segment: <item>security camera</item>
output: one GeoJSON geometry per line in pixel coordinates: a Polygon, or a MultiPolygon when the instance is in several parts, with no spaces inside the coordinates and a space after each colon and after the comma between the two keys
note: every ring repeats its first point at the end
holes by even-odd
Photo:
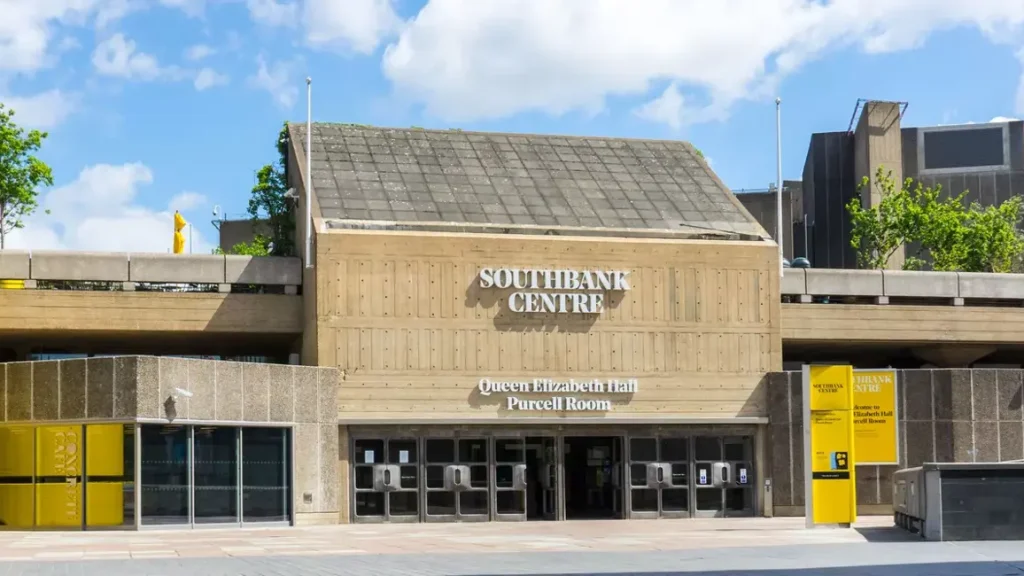
{"type": "Polygon", "coordinates": [[[180,388],[175,388],[174,391],[176,394],[186,398],[191,398],[193,395],[193,393],[187,390],[180,388]]]}
{"type": "Polygon", "coordinates": [[[212,210],[212,214],[215,219],[219,218],[220,214],[220,207],[219,205],[215,205],[212,210]]]}
{"type": "Polygon", "coordinates": [[[284,195],[285,198],[290,199],[297,199],[298,197],[297,192],[295,188],[289,188],[284,195]]]}

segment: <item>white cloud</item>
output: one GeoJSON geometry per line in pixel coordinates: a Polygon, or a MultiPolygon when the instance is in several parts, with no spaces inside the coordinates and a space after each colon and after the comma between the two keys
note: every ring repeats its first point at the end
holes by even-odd
{"type": "Polygon", "coordinates": [[[76,22],[86,17],[104,3],[100,0],[0,0],[0,70],[23,72],[36,70],[53,63],[48,50],[54,35],[54,28],[56,24],[76,22]]]}
{"type": "MultiPolygon", "coordinates": [[[[685,104],[693,93],[708,104],[674,117],[684,123],[723,117],[733,103],[746,98],[770,98],[778,82],[827,50],[850,46],[872,53],[910,49],[920,45],[932,32],[960,26],[974,26],[996,42],[1019,40],[1024,21],[1024,0],[754,0],[508,0],[485,2],[477,0],[432,0],[400,30],[398,38],[386,48],[381,68],[399,92],[413,95],[433,114],[459,120],[501,117],[529,110],[555,114],[603,107],[608,96],[646,96],[656,83],[675,82],[685,104]]],[[[331,18],[319,18],[325,27],[331,18]]]]}
{"type": "Polygon", "coordinates": [[[185,51],[184,56],[187,60],[196,61],[202,60],[214,54],[214,49],[208,45],[202,44],[197,44],[187,48],[185,51]]]}
{"type": "MultiPolygon", "coordinates": [[[[39,210],[27,219],[25,228],[12,232],[7,239],[7,247],[26,249],[57,249],[102,251],[167,252],[171,246],[173,227],[173,211],[182,207],[169,204],[165,209],[151,209],[138,203],[137,198],[140,188],[152,184],[153,175],[150,169],[141,163],[118,165],[100,164],[83,169],[74,182],[52,189],[41,198],[39,210]]],[[[212,247],[198,232],[192,231],[193,252],[208,253],[212,247]]],[[[203,203],[188,195],[195,193],[185,193],[175,198],[187,196],[194,207],[203,203]]]]}
{"type": "MultiPolygon", "coordinates": [[[[307,40],[312,46],[369,54],[375,51],[381,41],[399,28],[401,21],[394,9],[392,0],[305,0],[303,19],[306,29],[307,40]]],[[[470,4],[481,0],[469,0],[470,4]]],[[[506,0],[501,0],[500,4],[504,4],[506,0]]]]}
{"type": "Polygon", "coordinates": [[[165,74],[155,57],[146,53],[136,51],[136,42],[126,38],[122,33],[117,33],[97,45],[93,53],[92,62],[97,72],[102,75],[118,77],[127,79],[154,80],[165,74]]]}
{"type": "Polygon", "coordinates": [[[79,101],[77,95],[66,93],[58,89],[54,89],[29,96],[0,96],[0,101],[16,113],[15,122],[24,127],[42,129],[50,129],[58,125],[77,109],[79,101]]]}
{"type": "Polygon", "coordinates": [[[173,197],[168,205],[168,210],[188,211],[197,208],[206,204],[207,200],[205,196],[195,192],[185,191],[173,197]]]}
{"type": "Polygon", "coordinates": [[[296,66],[295,62],[287,61],[272,62],[269,65],[261,54],[257,59],[257,71],[255,75],[249,78],[249,84],[253,87],[268,92],[279,106],[284,109],[291,109],[297,101],[299,89],[294,78],[296,66]]]}
{"type": "MultiPolygon", "coordinates": [[[[94,23],[99,28],[103,28],[131,13],[153,5],[153,0],[0,0],[0,71],[29,72],[53,65],[57,61],[52,44],[59,37],[60,27],[79,27],[94,23]]],[[[200,16],[205,6],[204,0],[160,0],[160,4],[182,10],[191,15],[200,16]]]]}
{"type": "Polygon", "coordinates": [[[682,128],[685,100],[680,91],[677,83],[672,82],[666,89],[661,96],[647,103],[635,110],[636,115],[649,121],[667,124],[672,129],[677,130],[682,128]]]}
{"type": "Polygon", "coordinates": [[[194,86],[197,91],[203,91],[216,86],[226,85],[229,81],[229,77],[219,73],[209,67],[205,67],[198,71],[193,82],[194,86]]]}
{"type": "Polygon", "coordinates": [[[1008,117],[1002,116],[998,116],[993,118],[988,122],[993,123],[1005,123],[1017,121],[1021,120],[1018,118],[1008,117]]]}
{"type": "Polygon", "coordinates": [[[270,0],[246,0],[246,4],[253,21],[270,26],[275,26],[292,27],[298,23],[299,7],[297,3],[284,1],[270,0]]]}

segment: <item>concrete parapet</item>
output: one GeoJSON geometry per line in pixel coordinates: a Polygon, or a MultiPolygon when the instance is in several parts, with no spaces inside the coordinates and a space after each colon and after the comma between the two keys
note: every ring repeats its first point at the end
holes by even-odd
{"type": "Polygon", "coordinates": [[[941,298],[956,298],[960,296],[959,280],[958,273],[953,272],[899,271],[893,270],[886,270],[882,272],[884,293],[887,297],[941,298]]]}
{"type": "Polygon", "coordinates": [[[200,283],[219,284],[224,282],[225,264],[225,257],[221,255],[194,255],[152,254],[131,254],[130,280],[134,282],[185,283],[200,283]]]}
{"type": "Polygon", "coordinates": [[[806,269],[785,269],[781,282],[781,295],[798,295],[805,294],[807,289],[806,280],[806,269]]]}
{"type": "Polygon", "coordinates": [[[30,257],[27,251],[5,249],[0,251],[0,279],[20,280],[30,278],[30,257]]]}
{"type": "Polygon", "coordinates": [[[249,284],[295,286],[302,284],[302,270],[300,260],[296,258],[278,257],[262,257],[227,255],[225,259],[225,282],[229,284],[249,284]]]}
{"type": "Polygon", "coordinates": [[[959,273],[959,296],[968,299],[991,299],[1020,300],[1024,299],[1024,275],[1014,274],[968,273],[959,273]]]}
{"type": "Polygon", "coordinates": [[[806,294],[821,296],[885,296],[882,271],[878,270],[811,269],[806,269],[806,294]]]}
{"type": "Polygon", "coordinates": [[[69,251],[34,251],[31,255],[31,278],[35,280],[93,281],[123,282],[129,280],[129,261],[127,253],[76,252],[69,251]]]}

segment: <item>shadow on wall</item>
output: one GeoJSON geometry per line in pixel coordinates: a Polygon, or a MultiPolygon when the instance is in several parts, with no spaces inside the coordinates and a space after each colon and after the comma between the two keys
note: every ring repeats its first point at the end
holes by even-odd
{"type": "MultiPolygon", "coordinates": [[[[465,305],[468,310],[478,306],[487,310],[499,307],[493,319],[494,326],[498,331],[515,332],[556,332],[587,333],[602,315],[598,314],[517,313],[509,309],[508,298],[515,290],[494,288],[486,289],[480,287],[480,278],[478,274],[465,291],[465,305]]],[[[604,296],[604,310],[616,309],[627,295],[622,292],[606,292],[604,296]]]]}

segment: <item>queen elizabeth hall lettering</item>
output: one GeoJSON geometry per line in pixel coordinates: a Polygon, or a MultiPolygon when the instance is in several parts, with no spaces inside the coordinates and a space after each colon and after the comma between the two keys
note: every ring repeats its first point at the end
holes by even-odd
{"type": "Polygon", "coordinates": [[[480,288],[516,289],[508,298],[508,308],[515,313],[557,313],[600,314],[605,310],[605,292],[629,291],[628,271],[601,271],[553,270],[549,269],[483,268],[479,275],[480,288]]]}
{"type": "MultiPolygon", "coordinates": [[[[530,381],[495,381],[488,378],[482,378],[477,386],[481,395],[490,396],[495,393],[516,394],[632,394],[638,392],[638,379],[581,380],[572,379],[564,381],[537,378],[530,381]]],[[[512,411],[608,411],[612,409],[612,401],[608,399],[588,399],[571,396],[553,396],[541,399],[525,399],[511,395],[506,397],[506,409],[512,411]]]]}

